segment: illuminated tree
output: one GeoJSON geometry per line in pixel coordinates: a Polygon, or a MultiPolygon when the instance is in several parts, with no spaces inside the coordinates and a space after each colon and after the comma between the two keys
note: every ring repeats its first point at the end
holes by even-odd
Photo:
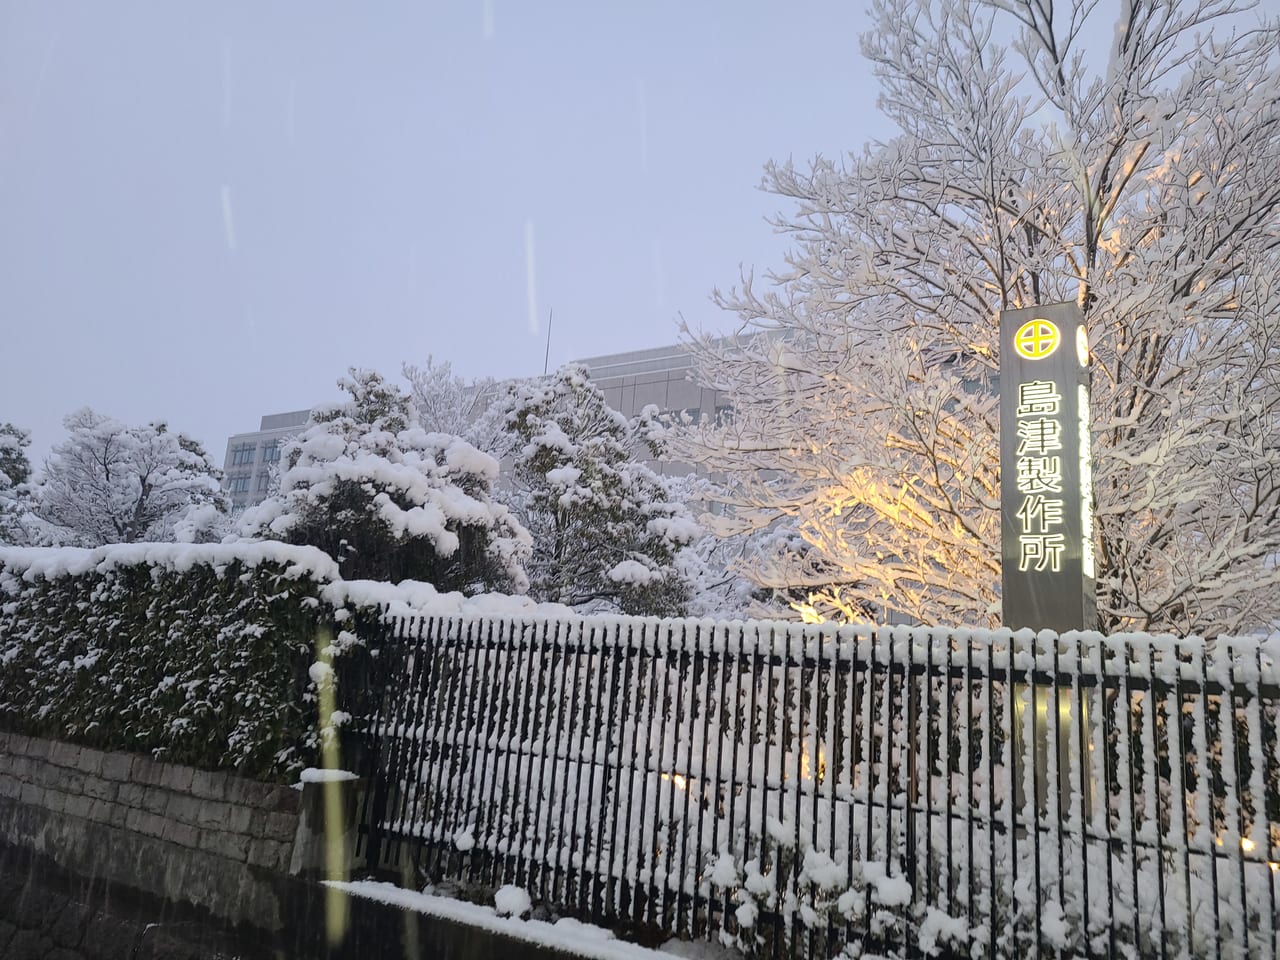
{"type": "Polygon", "coordinates": [[[819,158],[806,170],[770,163],[764,185],[794,206],[775,223],[794,240],[794,250],[767,290],[750,277],[718,301],[738,315],[745,331],[772,331],[731,344],[696,340],[698,376],[732,394],[733,417],[669,436],[670,452],[721,476],[722,532],[732,536],[786,522],[803,536],[805,551],[781,550],[754,575],[804,586],[816,560],[822,580],[797,607],[809,615],[857,619],[891,613],[927,623],[999,623],[998,311],[1071,299],[1084,309],[1093,363],[1092,400],[1098,597],[1103,626],[1215,633],[1251,628],[1280,618],[1280,28],[1229,0],[1124,2],[1106,49],[1084,49],[1112,5],[1011,0],[874,0],[875,30],[862,41],[881,82],[880,106],[901,132],[838,164],[819,158]]]}

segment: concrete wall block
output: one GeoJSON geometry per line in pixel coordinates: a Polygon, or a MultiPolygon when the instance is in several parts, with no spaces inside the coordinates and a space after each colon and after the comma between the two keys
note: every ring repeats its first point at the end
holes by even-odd
{"type": "Polygon", "coordinates": [[[105,823],[109,824],[111,820],[111,813],[110,808],[112,805],[107,801],[96,799],[91,799],[88,808],[86,818],[97,823],[105,823]]]}
{"type": "Polygon", "coordinates": [[[279,865],[282,858],[282,848],[286,845],[277,841],[266,839],[255,839],[250,842],[247,863],[273,870],[279,869],[279,865]]]}
{"type": "Polygon", "coordinates": [[[46,789],[33,783],[24,783],[22,789],[20,796],[21,803],[37,806],[41,805],[43,801],[46,789]]]}
{"type": "Polygon", "coordinates": [[[29,765],[27,778],[30,782],[47,787],[52,786],[56,787],[61,786],[64,781],[64,777],[69,771],[46,760],[32,760],[29,765]]]}
{"type": "Polygon", "coordinates": [[[253,835],[253,822],[262,815],[251,807],[236,805],[229,805],[229,809],[222,828],[230,832],[247,835],[253,835]]]}
{"type": "Polygon", "coordinates": [[[125,808],[123,827],[133,832],[150,836],[162,836],[163,830],[164,818],[158,817],[143,810],[132,808],[125,808]]]}
{"type": "Polygon", "coordinates": [[[0,797],[7,798],[16,798],[20,796],[22,789],[22,781],[15,776],[4,773],[0,773],[0,797]]]}
{"type": "Polygon", "coordinates": [[[195,796],[203,799],[222,800],[226,798],[228,793],[228,777],[226,773],[201,770],[193,770],[190,791],[195,796]]]}
{"type": "Polygon", "coordinates": [[[251,839],[242,835],[231,834],[216,830],[205,830],[199,833],[199,848],[227,858],[242,862],[247,860],[251,839]]]}
{"type": "Polygon", "coordinates": [[[161,836],[164,840],[189,848],[198,848],[200,831],[196,828],[187,824],[183,824],[167,818],[162,819],[163,824],[161,836]]]}
{"type": "Polygon", "coordinates": [[[142,787],[142,796],[139,806],[148,812],[158,814],[167,814],[170,801],[175,795],[160,787],[142,787]]]}
{"type": "Polygon", "coordinates": [[[14,756],[10,759],[7,758],[6,767],[6,772],[13,777],[21,781],[31,780],[32,761],[28,758],[24,756],[14,756]]]}
{"type": "Polygon", "coordinates": [[[193,776],[195,772],[192,768],[173,764],[163,764],[160,780],[160,784],[168,789],[178,793],[191,793],[193,776]]]}
{"type": "Polygon", "coordinates": [[[54,741],[48,753],[48,759],[59,766],[76,768],[79,764],[81,755],[81,747],[64,741],[54,741]]]}
{"type": "Polygon", "coordinates": [[[39,785],[45,786],[56,779],[59,768],[42,759],[32,758],[27,758],[22,766],[24,780],[39,785]]]}
{"type": "Polygon", "coordinates": [[[268,805],[277,787],[273,785],[234,776],[228,776],[226,782],[226,799],[231,802],[246,806],[260,808],[268,805]]]}
{"type": "Polygon", "coordinates": [[[58,772],[47,785],[66,793],[75,795],[89,793],[86,789],[88,778],[82,773],[74,769],[60,769],[55,767],[50,769],[58,772]]]}
{"type": "Polygon", "coordinates": [[[120,782],[130,781],[135,758],[132,754],[117,752],[102,754],[100,770],[104,779],[120,782]]]}
{"type": "Polygon", "coordinates": [[[134,755],[129,778],[133,782],[157,786],[161,786],[166,766],[148,757],[134,755]]]}
{"type": "Polygon", "coordinates": [[[105,754],[102,750],[86,746],[81,746],[76,768],[83,773],[97,776],[100,772],[102,762],[105,754]]]}
{"type": "Polygon", "coordinates": [[[120,787],[119,783],[98,777],[86,776],[83,783],[83,794],[94,798],[112,801],[117,800],[120,787]]]}
{"type": "Polygon", "coordinates": [[[13,733],[9,733],[5,748],[7,753],[14,756],[27,756],[30,743],[30,738],[24,735],[13,733]]]}
{"type": "Polygon", "coordinates": [[[43,805],[44,809],[54,813],[62,813],[65,809],[66,802],[69,798],[68,795],[53,789],[46,789],[43,805]]]}
{"type": "Polygon", "coordinates": [[[117,787],[117,801],[126,807],[139,808],[143,806],[143,798],[147,788],[139,784],[131,783],[119,783],[117,787]]]}
{"type": "Polygon", "coordinates": [[[198,825],[202,801],[188,796],[177,794],[168,794],[166,816],[179,822],[191,825],[198,825]]]}
{"type": "Polygon", "coordinates": [[[300,815],[276,812],[267,814],[263,820],[263,837],[284,842],[291,842],[297,832],[300,819],[300,815]]]}
{"type": "Polygon", "coordinates": [[[33,759],[43,759],[47,758],[54,743],[54,741],[36,737],[31,737],[27,739],[25,755],[33,759]]]}
{"type": "Polygon", "coordinates": [[[129,809],[115,803],[99,799],[92,800],[87,818],[95,822],[116,826],[124,826],[129,809]]]}
{"type": "Polygon", "coordinates": [[[233,809],[229,804],[218,801],[197,801],[196,825],[202,828],[218,830],[229,830],[230,811],[233,809]]]}
{"type": "Polygon", "coordinates": [[[68,815],[88,820],[93,804],[102,802],[83,796],[69,796],[65,798],[64,809],[64,813],[68,815]]]}
{"type": "Polygon", "coordinates": [[[252,781],[247,781],[230,774],[226,774],[223,784],[224,795],[213,799],[223,799],[234,804],[253,804],[253,794],[251,790],[252,781]]]}
{"type": "Polygon", "coordinates": [[[164,816],[143,812],[139,819],[137,830],[147,836],[156,837],[163,837],[166,827],[169,822],[164,816]]]}

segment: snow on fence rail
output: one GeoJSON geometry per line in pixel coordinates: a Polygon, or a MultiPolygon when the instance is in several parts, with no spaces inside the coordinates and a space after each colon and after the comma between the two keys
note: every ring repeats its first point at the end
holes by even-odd
{"type": "Polygon", "coordinates": [[[369,863],[413,881],[518,884],[538,902],[599,922],[688,937],[720,937],[765,954],[829,957],[858,940],[885,954],[943,951],[968,956],[1277,957],[1280,890],[1280,667],[1274,641],[1068,634],[816,627],[797,624],[596,619],[393,617],[383,649],[395,665],[380,711],[368,726],[373,785],[362,810],[361,842],[369,863]]]}

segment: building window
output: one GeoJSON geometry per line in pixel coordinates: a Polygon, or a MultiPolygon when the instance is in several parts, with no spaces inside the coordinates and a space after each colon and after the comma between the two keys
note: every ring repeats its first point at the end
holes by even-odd
{"type": "Polygon", "coordinates": [[[258,477],[257,488],[257,493],[265,493],[267,492],[270,480],[270,473],[264,470],[258,477]]]}
{"type": "Polygon", "coordinates": [[[240,494],[247,493],[249,489],[250,478],[247,474],[230,478],[230,484],[229,489],[232,494],[240,494]]]}
{"type": "Polygon", "coordinates": [[[270,463],[279,462],[281,453],[279,440],[274,440],[263,446],[263,456],[262,458],[264,463],[270,463]]]}
{"type": "Polygon", "coordinates": [[[231,466],[238,466],[251,465],[254,461],[254,456],[256,448],[254,444],[240,444],[232,449],[232,453],[231,466]]]}

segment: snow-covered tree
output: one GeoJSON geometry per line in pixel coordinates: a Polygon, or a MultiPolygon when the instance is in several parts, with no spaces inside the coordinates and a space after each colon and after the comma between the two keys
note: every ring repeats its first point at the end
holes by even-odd
{"type": "Polygon", "coordinates": [[[419,424],[427,431],[453,434],[461,437],[481,451],[492,454],[500,459],[509,452],[511,445],[502,410],[496,401],[502,393],[498,383],[490,377],[468,382],[453,372],[451,364],[428,358],[425,368],[406,363],[401,370],[409,384],[413,410],[419,424]]]}
{"type": "Polygon", "coordinates": [[[25,450],[31,443],[29,432],[10,423],[0,423],[0,544],[25,542],[21,527],[29,509],[28,481],[31,475],[30,463],[25,450]]]}
{"type": "Polygon", "coordinates": [[[174,527],[189,511],[211,504],[224,509],[224,498],[219,488],[220,474],[200,444],[159,421],[132,427],[83,407],[63,420],[69,436],[55,447],[45,463],[43,475],[36,491],[38,516],[53,527],[59,540],[79,546],[97,546],[109,543],[174,539],[174,527]]]}
{"type": "Polygon", "coordinates": [[[353,369],[338,383],[352,398],[346,403],[313,411],[309,428],[284,448],[278,492],[244,514],[243,534],[316,546],[333,555],[346,579],[421,580],[445,590],[474,591],[496,589],[523,593],[528,583],[522,563],[529,550],[529,534],[492,493],[499,462],[455,435],[425,431],[415,423],[410,398],[374,371],[353,369]]]}
{"type": "Polygon", "coordinates": [[[569,364],[552,375],[510,384],[500,403],[514,438],[512,488],[505,493],[533,537],[533,554],[529,564],[532,597],[588,609],[615,609],[630,613],[672,615],[684,613],[690,590],[676,563],[676,553],[698,536],[698,527],[681,503],[672,499],[662,479],[632,454],[641,447],[636,426],[609,406],[584,367],[569,364]]]}
{"type": "Polygon", "coordinates": [[[725,478],[726,534],[791,522],[811,549],[802,556],[779,554],[774,572],[803,587],[814,559],[843,574],[798,605],[807,615],[861,619],[866,609],[936,623],[999,623],[998,311],[1074,299],[1085,313],[1091,357],[1098,600],[1103,626],[1213,633],[1251,628],[1280,616],[1280,26],[1229,0],[1125,0],[1119,5],[1035,0],[874,0],[875,30],[862,41],[881,83],[880,106],[901,132],[838,164],[819,158],[807,169],[771,163],[764,185],[794,205],[775,224],[794,239],[794,250],[767,290],[750,278],[718,301],[738,315],[744,329],[774,333],[731,345],[695,341],[699,377],[732,395],[733,416],[674,438],[673,453],[725,478]],[[1086,50],[1086,41],[1119,8],[1108,45],[1086,50]]]}
{"type": "Polygon", "coordinates": [[[31,445],[30,432],[10,423],[0,423],[0,491],[15,490],[29,480],[31,475],[30,462],[24,450],[31,445]]]}

